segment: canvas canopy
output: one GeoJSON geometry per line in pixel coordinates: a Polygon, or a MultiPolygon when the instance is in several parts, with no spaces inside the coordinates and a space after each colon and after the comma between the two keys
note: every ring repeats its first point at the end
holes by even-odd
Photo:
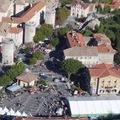
{"type": "Polygon", "coordinates": [[[68,97],[67,99],[69,103],[71,114],[72,117],[89,116],[89,117],[96,116],[104,115],[113,114],[120,114],[120,97],[118,96],[105,97],[107,96],[100,97],[102,96],[97,97],[93,97],[89,96],[91,97],[68,97]]]}

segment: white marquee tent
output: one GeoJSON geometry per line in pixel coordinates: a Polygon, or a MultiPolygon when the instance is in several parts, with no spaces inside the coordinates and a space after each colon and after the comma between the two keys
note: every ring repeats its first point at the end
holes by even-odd
{"type": "Polygon", "coordinates": [[[89,96],[91,97],[68,97],[67,99],[69,103],[71,114],[72,117],[93,116],[107,115],[110,114],[120,114],[120,97],[118,96],[113,96],[109,97],[103,96],[93,97],[89,96]]]}

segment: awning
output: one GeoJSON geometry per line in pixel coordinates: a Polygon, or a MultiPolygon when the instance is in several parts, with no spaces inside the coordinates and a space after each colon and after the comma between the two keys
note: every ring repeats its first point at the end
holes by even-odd
{"type": "Polygon", "coordinates": [[[14,84],[11,86],[7,87],[7,90],[11,91],[9,92],[14,92],[20,89],[21,89],[21,87],[15,83],[16,84],[14,84]]]}

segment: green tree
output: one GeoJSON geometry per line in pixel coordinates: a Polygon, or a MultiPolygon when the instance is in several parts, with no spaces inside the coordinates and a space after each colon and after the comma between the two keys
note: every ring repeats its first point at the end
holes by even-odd
{"type": "Polygon", "coordinates": [[[107,30],[106,33],[106,35],[109,37],[107,38],[111,38],[109,39],[113,41],[115,40],[115,34],[112,30],[107,30]]]}
{"type": "Polygon", "coordinates": [[[62,24],[68,17],[70,13],[68,9],[66,8],[58,8],[56,12],[56,23],[58,24],[62,24]]]}
{"type": "Polygon", "coordinates": [[[79,69],[83,67],[83,65],[80,61],[73,59],[67,59],[62,62],[62,66],[64,69],[68,74],[68,79],[70,79],[71,74],[76,73],[79,69]]]}
{"type": "Polygon", "coordinates": [[[29,64],[32,65],[36,64],[37,60],[37,59],[33,57],[29,60],[29,64]]]}
{"type": "Polygon", "coordinates": [[[110,13],[111,9],[109,6],[105,6],[103,11],[105,12],[103,13],[110,13]]]}
{"type": "Polygon", "coordinates": [[[21,62],[17,64],[15,70],[16,68],[16,70],[18,74],[18,75],[24,72],[25,70],[25,66],[23,62],[21,62]]]}
{"type": "Polygon", "coordinates": [[[35,43],[39,43],[40,41],[44,41],[45,37],[44,33],[43,35],[42,32],[38,31],[37,31],[34,37],[34,41],[35,43]]]}
{"type": "Polygon", "coordinates": [[[0,80],[0,86],[3,86],[4,87],[10,84],[11,82],[11,80],[9,76],[5,75],[3,75],[0,80]]]}
{"type": "Polygon", "coordinates": [[[103,10],[101,6],[97,6],[97,8],[96,6],[97,12],[102,13],[103,10]]]}
{"type": "Polygon", "coordinates": [[[59,29],[58,32],[58,37],[60,38],[64,36],[67,32],[71,30],[70,28],[66,27],[59,29]]]}
{"type": "Polygon", "coordinates": [[[54,48],[55,47],[59,44],[59,38],[55,38],[51,40],[51,44],[54,48]]]}
{"type": "Polygon", "coordinates": [[[39,31],[47,38],[51,37],[52,33],[53,33],[53,29],[52,25],[48,24],[45,24],[41,25],[41,26],[39,31]]]}
{"type": "Polygon", "coordinates": [[[92,30],[88,29],[87,29],[83,31],[83,35],[86,36],[92,36],[93,34],[92,30]]]}
{"type": "Polygon", "coordinates": [[[34,41],[35,43],[39,43],[40,41],[44,41],[45,37],[46,38],[52,37],[51,36],[53,32],[53,27],[51,25],[47,24],[43,24],[43,26],[42,24],[39,30],[40,31],[37,31],[34,37],[34,41]]]}
{"type": "Polygon", "coordinates": [[[60,0],[60,4],[61,2],[62,6],[65,6],[66,4],[70,4],[75,0],[60,0]]]}
{"type": "Polygon", "coordinates": [[[42,54],[38,49],[36,52],[35,50],[35,54],[34,52],[32,57],[37,59],[38,60],[43,60],[44,58],[43,52],[42,54]]]}
{"type": "Polygon", "coordinates": [[[119,51],[115,54],[114,59],[115,65],[120,66],[120,51],[119,51]]]}

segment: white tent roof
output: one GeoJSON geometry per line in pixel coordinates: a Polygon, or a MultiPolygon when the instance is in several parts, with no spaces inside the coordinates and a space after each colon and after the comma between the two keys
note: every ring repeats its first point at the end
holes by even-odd
{"type": "Polygon", "coordinates": [[[109,114],[119,114],[120,112],[120,97],[118,96],[104,97],[106,96],[100,97],[102,96],[97,97],[93,97],[89,96],[91,97],[69,97],[67,98],[69,102],[71,113],[72,117],[83,116],[92,116],[96,115],[109,114]]]}

